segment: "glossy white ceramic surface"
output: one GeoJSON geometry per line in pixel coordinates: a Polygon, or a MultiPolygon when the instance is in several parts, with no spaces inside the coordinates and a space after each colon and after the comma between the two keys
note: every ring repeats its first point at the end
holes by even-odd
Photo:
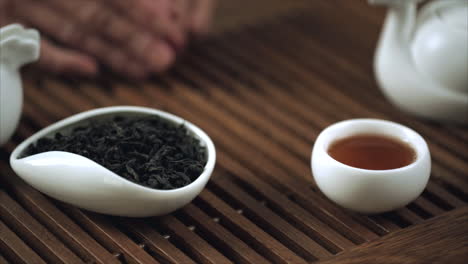
{"type": "Polygon", "coordinates": [[[16,128],[20,118],[22,107],[23,97],[23,93],[19,69],[23,65],[37,60],[39,56],[39,35],[37,31],[32,29],[24,29],[20,24],[13,24],[0,28],[0,145],[6,142],[14,132],[16,128]]]}
{"type": "Polygon", "coordinates": [[[185,205],[195,198],[202,190],[211,176],[215,165],[216,155],[214,144],[206,133],[191,123],[177,116],[155,109],[131,106],[118,106],[97,109],[81,113],[70,117],[49,126],[38,132],[20,144],[11,154],[10,163],[14,171],[24,180],[38,190],[54,198],[94,212],[124,216],[141,217],[167,214],[185,205]],[[198,138],[207,150],[207,163],[202,174],[192,183],[181,188],[170,190],[158,190],[142,186],[127,180],[89,159],[79,155],[60,151],[50,151],[26,157],[20,158],[26,148],[41,138],[54,135],[58,131],[65,133],[77,126],[85,124],[91,119],[109,118],[116,115],[123,116],[145,116],[152,115],[161,117],[177,124],[184,124],[190,134],[198,138]]]}
{"type": "Polygon", "coordinates": [[[416,1],[370,0],[372,2],[389,5],[389,9],[377,47],[374,65],[377,80],[383,92],[391,102],[405,111],[427,118],[444,121],[450,121],[462,123],[468,123],[468,24],[468,0],[443,0],[431,1],[425,5],[418,14],[416,8],[416,1]]]}
{"type": "Polygon", "coordinates": [[[429,179],[431,168],[430,154],[425,140],[417,133],[411,129],[393,122],[375,119],[352,119],[333,124],[322,131],[316,140],[312,152],[311,164],[313,176],[318,187],[329,199],[346,208],[364,213],[379,213],[389,211],[403,207],[418,197],[424,189],[429,179]],[[329,146],[337,140],[357,134],[374,134],[392,137],[407,143],[415,150],[417,156],[415,161],[410,165],[400,168],[388,170],[369,170],[352,167],[339,162],[331,157],[328,153],[329,146]]]}

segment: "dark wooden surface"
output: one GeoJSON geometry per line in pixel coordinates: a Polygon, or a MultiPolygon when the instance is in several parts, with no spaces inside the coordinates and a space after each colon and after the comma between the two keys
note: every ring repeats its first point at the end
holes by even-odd
{"type": "Polygon", "coordinates": [[[0,263],[306,263],[314,262],[333,263],[465,263],[468,258],[468,138],[467,127],[441,124],[418,119],[400,112],[386,101],[376,85],[372,71],[372,57],[385,10],[367,6],[366,1],[243,1],[224,1],[218,13],[216,35],[193,47],[171,72],[144,82],[133,82],[105,73],[97,81],[50,76],[33,70],[25,72],[25,91],[24,114],[15,137],[0,150],[0,263]],[[181,116],[203,128],[214,140],[218,153],[217,166],[207,187],[192,203],[171,215],[141,219],[113,217],[88,212],[52,199],[36,191],[16,177],[8,165],[8,155],[17,144],[39,129],[70,115],[93,108],[121,104],[147,106],[165,110],[181,116]],[[433,159],[433,168],[430,181],[422,196],[406,207],[390,213],[368,216],[347,211],[327,200],[315,186],[309,167],[310,153],[315,139],[322,129],[336,121],[357,117],[371,117],[396,121],[414,128],[428,141],[433,159]]]}

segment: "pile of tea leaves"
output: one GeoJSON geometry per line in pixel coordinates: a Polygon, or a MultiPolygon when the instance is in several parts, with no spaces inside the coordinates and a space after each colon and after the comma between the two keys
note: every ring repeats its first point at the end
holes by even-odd
{"type": "Polygon", "coordinates": [[[178,188],[188,185],[200,176],[206,163],[206,148],[200,145],[199,140],[190,135],[184,125],[176,125],[158,117],[134,117],[130,118],[116,117],[111,120],[93,121],[87,125],[74,128],[70,134],[56,133],[53,138],[43,138],[38,140],[36,144],[29,146],[23,156],[28,156],[47,151],[66,151],[84,156],[100,164],[118,175],[138,184],[152,188],[165,190],[178,188]]]}

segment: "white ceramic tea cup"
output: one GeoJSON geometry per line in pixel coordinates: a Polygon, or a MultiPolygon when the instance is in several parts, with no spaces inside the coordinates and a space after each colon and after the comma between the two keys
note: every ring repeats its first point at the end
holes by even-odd
{"type": "Polygon", "coordinates": [[[328,198],[343,207],[363,213],[380,213],[403,207],[418,197],[423,191],[429,179],[431,168],[431,160],[428,147],[424,139],[415,131],[407,127],[393,122],[375,119],[352,119],[333,124],[322,131],[316,140],[312,151],[311,164],[313,176],[318,187],[328,198]],[[360,134],[367,134],[380,135],[393,138],[408,144],[416,153],[416,159],[410,164],[400,168],[384,170],[371,170],[352,167],[337,161],[328,154],[328,147],[337,140],[360,134]]]}
{"type": "Polygon", "coordinates": [[[177,116],[155,109],[131,106],[118,106],[97,109],[80,113],[62,120],[43,129],[33,135],[20,144],[12,153],[10,157],[10,163],[14,171],[25,181],[40,191],[54,198],[91,211],[114,215],[137,217],[155,216],[169,213],[187,204],[197,196],[202,190],[211,176],[215,165],[216,155],[214,144],[208,135],[195,125],[177,116]],[[22,154],[28,147],[39,139],[45,137],[52,137],[58,130],[64,134],[78,126],[82,126],[90,120],[106,119],[117,115],[125,117],[136,116],[157,116],[177,124],[183,124],[191,135],[199,139],[201,145],[205,146],[207,150],[207,162],[201,175],[194,181],[188,185],[180,188],[169,190],[159,190],[146,187],[132,182],[120,176],[91,160],[80,155],[61,151],[49,151],[21,158],[22,154]]]}

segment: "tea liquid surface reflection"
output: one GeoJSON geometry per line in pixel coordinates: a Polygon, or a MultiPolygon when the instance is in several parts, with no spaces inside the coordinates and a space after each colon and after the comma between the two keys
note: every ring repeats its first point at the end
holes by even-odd
{"type": "Polygon", "coordinates": [[[328,150],[328,154],[336,160],[347,165],[358,168],[372,170],[383,170],[394,169],[406,166],[414,162],[416,158],[416,154],[412,147],[405,143],[397,139],[380,135],[368,134],[360,134],[338,140],[332,143],[328,150]]]}

